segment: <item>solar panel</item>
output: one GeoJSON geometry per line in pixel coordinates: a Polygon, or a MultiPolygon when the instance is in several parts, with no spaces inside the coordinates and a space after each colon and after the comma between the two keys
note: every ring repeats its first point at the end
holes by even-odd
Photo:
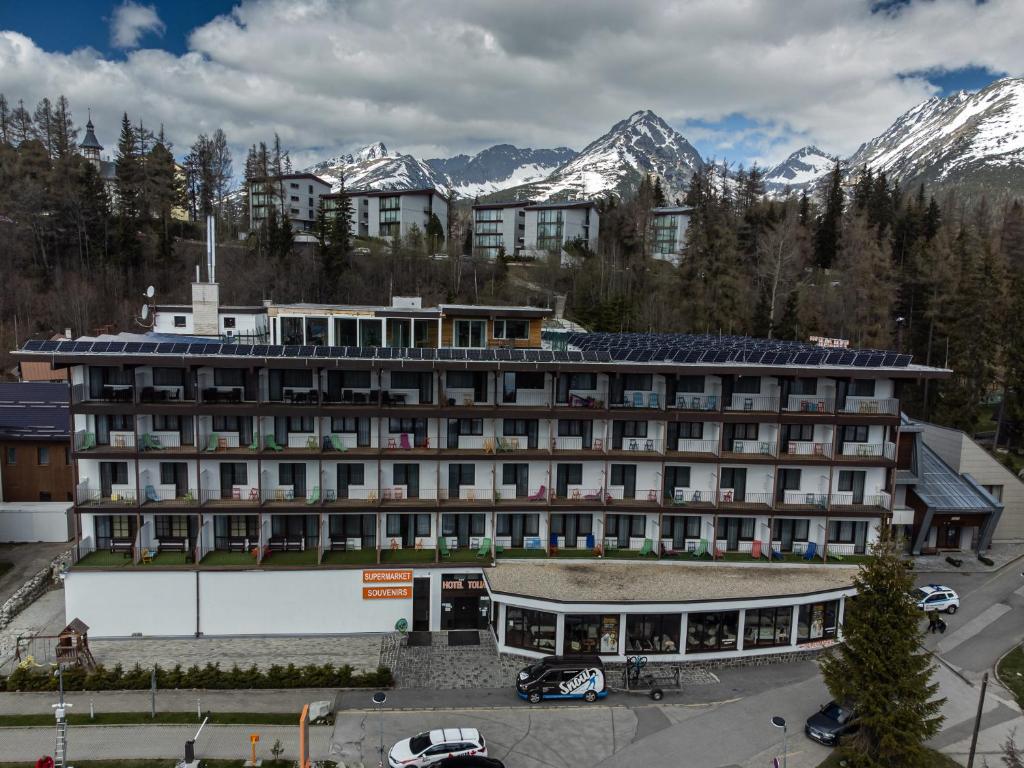
{"type": "Polygon", "coordinates": [[[871,367],[877,367],[882,365],[885,357],[884,353],[873,352],[868,355],[868,360],[867,365],[871,367]]]}
{"type": "Polygon", "coordinates": [[[909,366],[912,362],[912,355],[906,354],[899,354],[895,365],[902,367],[909,366]]]}
{"type": "Polygon", "coordinates": [[[452,360],[452,349],[443,348],[437,350],[438,359],[443,360],[452,360]]]}
{"type": "Polygon", "coordinates": [[[497,360],[502,361],[508,361],[512,359],[511,351],[507,349],[499,349],[495,351],[495,356],[497,360]]]}
{"type": "Polygon", "coordinates": [[[300,347],[299,356],[304,357],[314,357],[317,347],[312,345],[305,345],[300,347]]]}
{"type": "Polygon", "coordinates": [[[108,352],[109,346],[109,342],[95,342],[90,349],[91,352],[98,353],[104,353],[108,352]]]}
{"type": "Polygon", "coordinates": [[[301,346],[297,345],[284,345],[282,348],[282,356],[291,358],[300,356],[301,346]]]}
{"type": "Polygon", "coordinates": [[[840,362],[841,365],[847,365],[845,366],[853,365],[856,358],[856,353],[851,351],[844,351],[842,354],[842,358],[840,362]]]}
{"type": "Polygon", "coordinates": [[[422,356],[424,360],[432,360],[436,359],[437,354],[437,350],[433,348],[422,348],[421,350],[422,356]]]}
{"type": "Polygon", "coordinates": [[[157,344],[155,343],[141,343],[138,352],[146,354],[151,354],[156,352],[157,344]]]}
{"type": "Polygon", "coordinates": [[[525,350],[515,349],[509,350],[511,361],[525,361],[526,359],[525,350]]]}
{"type": "Polygon", "coordinates": [[[467,355],[468,359],[473,360],[481,360],[481,350],[475,349],[467,349],[467,355]]]}
{"type": "Polygon", "coordinates": [[[183,343],[176,343],[172,345],[172,354],[186,354],[189,348],[189,344],[183,343]]]}
{"type": "Polygon", "coordinates": [[[267,356],[268,350],[270,349],[269,345],[254,345],[252,350],[252,354],[256,356],[267,356]]]}

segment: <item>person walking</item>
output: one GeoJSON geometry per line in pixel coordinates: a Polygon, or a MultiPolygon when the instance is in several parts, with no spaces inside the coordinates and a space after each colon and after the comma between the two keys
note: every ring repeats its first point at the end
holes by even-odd
{"type": "Polygon", "coordinates": [[[933,635],[938,629],[939,625],[939,621],[936,611],[929,611],[928,614],[929,623],[928,628],[928,632],[933,635]]]}

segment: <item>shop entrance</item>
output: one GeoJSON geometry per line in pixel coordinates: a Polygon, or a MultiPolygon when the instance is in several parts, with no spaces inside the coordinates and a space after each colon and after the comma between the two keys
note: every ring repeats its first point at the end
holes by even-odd
{"type": "Polygon", "coordinates": [[[490,612],[490,602],[482,574],[472,574],[443,574],[441,594],[442,607],[441,614],[441,630],[463,630],[486,629],[490,612]]]}
{"type": "Polygon", "coordinates": [[[429,631],[430,603],[430,577],[424,578],[415,578],[413,582],[413,614],[412,631],[429,631]]]}

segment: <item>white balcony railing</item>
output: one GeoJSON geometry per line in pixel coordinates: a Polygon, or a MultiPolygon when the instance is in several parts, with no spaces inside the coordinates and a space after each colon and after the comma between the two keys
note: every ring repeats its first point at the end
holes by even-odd
{"type": "Polygon", "coordinates": [[[786,410],[791,412],[812,413],[833,413],[835,404],[834,398],[815,395],[789,395],[786,405],[786,410]]]}
{"type": "Polygon", "coordinates": [[[671,407],[684,410],[701,411],[718,411],[721,399],[718,395],[706,394],[677,393],[673,402],[669,404],[671,407]]]}
{"type": "Polygon", "coordinates": [[[891,442],[883,443],[844,443],[842,447],[842,455],[851,457],[880,458],[891,460],[895,460],[895,444],[891,442]]]}
{"type": "Polygon", "coordinates": [[[715,455],[718,453],[718,440],[701,440],[680,438],[677,442],[677,451],[687,453],[691,453],[715,455]]]}
{"type": "Polygon", "coordinates": [[[557,436],[552,439],[552,450],[567,450],[578,451],[583,449],[583,438],[580,436],[557,436]]]}
{"type": "Polygon", "coordinates": [[[742,411],[765,412],[777,412],[779,409],[779,399],[777,396],[765,395],[734,393],[730,402],[726,403],[729,410],[742,411]]]}
{"type": "Polygon", "coordinates": [[[811,456],[823,458],[829,458],[832,454],[832,444],[829,442],[816,442],[790,441],[786,447],[785,453],[789,455],[804,456],[811,456]]]}
{"type": "Polygon", "coordinates": [[[732,440],[731,453],[774,456],[776,451],[776,443],[772,441],[746,440],[732,440]]]}
{"type": "Polygon", "coordinates": [[[851,396],[846,398],[842,413],[851,414],[870,414],[899,415],[899,400],[895,398],[883,398],[851,396]]]}

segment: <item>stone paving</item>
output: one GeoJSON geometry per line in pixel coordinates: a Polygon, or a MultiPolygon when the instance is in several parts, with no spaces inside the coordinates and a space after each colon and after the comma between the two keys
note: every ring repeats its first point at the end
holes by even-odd
{"type": "Polygon", "coordinates": [[[915,571],[922,573],[988,573],[995,572],[1014,560],[1024,556],[1024,544],[1018,543],[998,543],[992,545],[991,549],[984,554],[994,562],[993,566],[988,566],[979,561],[975,553],[969,551],[917,556],[913,558],[915,571]],[[946,555],[951,555],[955,558],[963,561],[961,567],[956,567],[946,561],[946,555]]]}

